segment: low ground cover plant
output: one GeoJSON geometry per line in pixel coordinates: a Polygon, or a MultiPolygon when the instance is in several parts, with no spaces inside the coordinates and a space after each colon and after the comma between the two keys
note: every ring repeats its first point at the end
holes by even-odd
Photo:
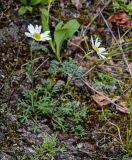
{"type": "Polygon", "coordinates": [[[19,8],[18,13],[19,15],[23,15],[27,13],[28,12],[32,13],[33,12],[33,8],[38,5],[42,7],[43,6],[47,5],[49,2],[49,0],[18,0],[21,2],[22,6],[19,8]]]}
{"type": "Polygon", "coordinates": [[[129,2],[126,0],[114,0],[113,2],[113,6],[115,9],[119,9],[124,10],[130,14],[128,15],[132,15],[132,2],[131,1],[129,2]]]}
{"type": "Polygon", "coordinates": [[[53,158],[58,152],[62,152],[61,153],[65,151],[65,148],[62,146],[57,146],[57,138],[55,136],[51,136],[46,133],[43,136],[43,140],[42,144],[39,145],[35,147],[33,153],[29,154],[24,154],[26,155],[17,157],[17,160],[28,160],[26,159],[33,160],[48,160],[49,158],[53,158]]]}
{"type": "Polygon", "coordinates": [[[45,80],[44,80],[33,89],[25,90],[22,94],[22,96],[18,103],[19,107],[23,110],[23,113],[21,117],[23,122],[27,121],[31,116],[39,117],[40,116],[45,116],[49,118],[54,129],[59,129],[63,131],[73,131],[77,132],[81,134],[84,134],[84,129],[81,125],[81,123],[83,119],[86,115],[88,111],[87,107],[86,106],[82,104],[78,105],[78,102],[75,100],[69,99],[65,97],[70,96],[70,93],[66,93],[61,97],[59,97],[60,93],[59,94],[60,91],[56,88],[55,83],[55,82],[49,79],[45,80]],[[32,95],[34,100],[32,105],[32,95]]]}

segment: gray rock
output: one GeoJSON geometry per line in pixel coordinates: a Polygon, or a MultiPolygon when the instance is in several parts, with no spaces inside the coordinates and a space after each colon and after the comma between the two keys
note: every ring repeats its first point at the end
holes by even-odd
{"type": "Polygon", "coordinates": [[[9,155],[3,152],[0,152],[0,160],[16,160],[13,158],[9,155]]]}
{"type": "Polygon", "coordinates": [[[132,157],[127,158],[123,159],[124,160],[132,160],[132,157]]]}
{"type": "Polygon", "coordinates": [[[17,42],[19,30],[18,26],[14,25],[11,26],[2,28],[1,30],[0,28],[0,43],[9,39],[13,39],[17,41],[15,42],[17,42]]]}

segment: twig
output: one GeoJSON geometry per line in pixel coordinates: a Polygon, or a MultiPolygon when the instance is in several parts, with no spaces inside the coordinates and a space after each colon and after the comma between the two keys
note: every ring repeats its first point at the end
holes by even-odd
{"type": "Polygon", "coordinates": [[[108,24],[108,23],[102,13],[100,13],[100,14],[104,21],[109,30],[111,34],[115,40],[118,45],[118,41],[112,31],[108,24]]]}
{"type": "MultiPolygon", "coordinates": [[[[128,62],[125,55],[121,45],[120,45],[118,41],[114,35],[106,20],[102,13],[100,13],[103,19],[109,30],[116,42],[119,47],[122,54],[127,67],[129,72],[132,78],[132,72],[128,64],[128,62]]],[[[120,35],[119,28],[118,26],[118,30],[119,40],[121,38],[120,35]]]]}
{"type": "Polygon", "coordinates": [[[76,43],[70,42],[72,45],[77,47],[85,53],[87,52],[83,49],[83,48],[78,45],[74,44],[76,43]]]}
{"type": "Polygon", "coordinates": [[[97,66],[95,64],[94,66],[90,68],[87,72],[83,74],[83,77],[87,76],[89,73],[90,72],[97,66]]]}
{"type": "MultiPolygon", "coordinates": [[[[126,57],[123,50],[122,45],[120,50],[122,54],[127,67],[129,72],[132,78],[132,72],[130,68],[126,57]]],[[[118,31],[118,34],[120,40],[120,34],[119,27],[117,27],[118,31]]]]}
{"type": "Polygon", "coordinates": [[[49,58],[48,58],[42,62],[35,70],[33,73],[33,76],[41,66],[49,60],[49,58]]]}
{"type": "MultiPolygon", "coordinates": [[[[34,59],[33,58],[33,62],[35,62],[40,59],[44,59],[44,57],[39,57],[34,59]]],[[[26,65],[30,63],[31,62],[26,62],[28,63],[24,63],[21,67],[21,72],[22,70],[22,68],[26,65]]]]}
{"type": "Polygon", "coordinates": [[[94,21],[100,14],[109,4],[111,1],[112,0],[109,0],[106,4],[100,11],[96,16],[95,14],[95,16],[91,21],[86,27],[84,31],[84,34],[90,26],[94,21]]]}
{"type": "Polygon", "coordinates": [[[117,128],[119,138],[122,145],[124,145],[123,141],[122,140],[120,131],[119,127],[115,124],[111,122],[107,122],[109,123],[117,128]]]}
{"type": "MultiPolygon", "coordinates": [[[[115,105],[117,110],[121,110],[122,108],[122,107],[114,102],[108,97],[104,95],[91,86],[86,80],[82,78],[82,80],[85,84],[87,86],[92,90],[98,94],[103,97],[111,103],[115,105]]],[[[126,112],[129,113],[131,112],[126,112]]]]}

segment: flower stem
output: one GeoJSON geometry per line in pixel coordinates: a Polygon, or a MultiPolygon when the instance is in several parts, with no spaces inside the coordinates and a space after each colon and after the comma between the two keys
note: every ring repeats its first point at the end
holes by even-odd
{"type": "Polygon", "coordinates": [[[30,56],[31,70],[31,87],[32,91],[31,100],[31,104],[33,111],[34,109],[34,93],[33,86],[34,82],[33,73],[33,65],[34,67],[33,58],[32,50],[32,46],[34,42],[34,40],[31,44],[30,52],[30,56]]]}

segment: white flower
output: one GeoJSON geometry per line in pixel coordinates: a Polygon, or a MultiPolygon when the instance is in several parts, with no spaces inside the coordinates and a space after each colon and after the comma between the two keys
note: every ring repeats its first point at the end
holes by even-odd
{"type": "Polygon", "coordinates": [[[41,33],[41,28],[43,27],[36,25],[35,27],[31,24],[27,26],[29,27],[28,28],[29,32],[25,32],[25,35],[28,37],[30,37],[36,40],[37,41],[42,41],[51,40],[51,38],[49,36],[50,31],[47,31],[43,33],[41,33]]]}
{"type": "Polygon", "coordinates": [[[109,53],[106,52],[106,49],[103,47],[98,47],[101,45],[101,41],[100,43],[98,36],[95,41],[95,43],[92,36],[91,37],[92,47],[97,53],[99,57],[105,59],[106,58],[105,55],[109,53]]]}

